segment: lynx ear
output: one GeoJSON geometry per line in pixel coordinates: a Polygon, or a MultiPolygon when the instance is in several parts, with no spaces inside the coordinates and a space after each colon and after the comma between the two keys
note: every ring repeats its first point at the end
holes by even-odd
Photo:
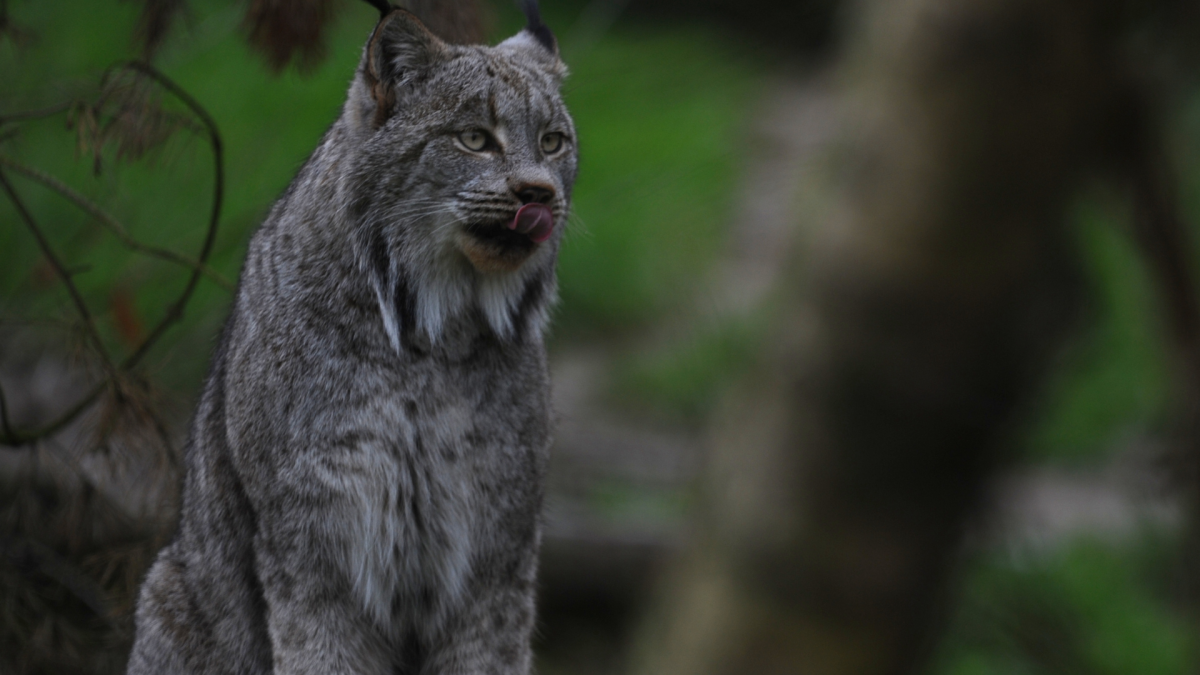
{"type": "Polygon", "coordinates": [[[363,77],[375,106],[373,125],[381,126],[390,116],[399,94],[423,78],[431,66],[438,62],[445,54],[446,45],[426,28],[416,16],[405,10],[397,8],[383,17],[375,29],[366,47],[362,71],[363,77]]]}
{"type": "Polygon", "coordinates": [[[521,32],[499,44],[498,48],[517,53],[536,62],[544,68],[559,81],[566,75],[566,69],[559,56],[557,41],[551,31],[542,21],[536,0],[521,0],[521,8],[527,19],[527,25],[521,32]]]}

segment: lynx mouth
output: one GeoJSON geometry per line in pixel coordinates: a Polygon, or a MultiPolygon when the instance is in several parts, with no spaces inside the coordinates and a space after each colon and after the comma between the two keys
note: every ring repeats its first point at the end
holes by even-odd
{"type": "Polygon", "coordinates": [[[526,234],[533,242],[540,243],[550,238],[554,230],[554,216],[550,207],[540,203],[526,203],[518,209],[513,219],[504,226],[508,229],[526,234]]]}
{"type": "Polygon", "coordinates": [[[511,220],[468,224],[459,239],[459,247],[478,270],[485,272],[512,271],[521,265],[532,253],[537,246],[551,237],[554,230],[554,217],[551,208],[541,203],[527,203],[517,210],[511,220]]]}
{"type": "Polygon", "coordinates": [[[472,237],[478,240],[482,245],[502,251],[520,251],[531,252],[536,244],[529,236],[506,227],[506,221],[486,223],[474,223],[466,226],[465,231],[472,237]]]}
{"type": "Polygon", "coordinates": [[[538,245],[528,235],[509,229],[506,225],[510,220],[484,223],[473,223],[464,227],[458,238],[458,246],[476,269],[484,273],[507,272],[517,269],[531,255],[538,245]]]}

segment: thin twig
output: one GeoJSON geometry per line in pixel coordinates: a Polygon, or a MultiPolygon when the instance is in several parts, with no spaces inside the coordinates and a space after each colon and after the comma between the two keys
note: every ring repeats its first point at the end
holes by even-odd
{"type": "Polygon", "coordinates": [[[18,447],[25,446],[47,437],[57,432],[73,421],[76,417],[93,404],[103,391],[109,386],[109,382],[105,381],[97,385],[84,396],[74,405],[57,418],[46,424],[35,429],[26,431],[14,430],[6,430],[5,435],[0,438],[0,445],[18,447]]]}
{"type": "MultiPolygon", "coordinates": [[[[171,324],[180,319],[197,286],[200,276],[208,273],[206,263],[214,244],[223,200],[224,180],[222,141],[215,122],[203,107],[188,93],[152,66],[141,62],[130,62],[118,67],[149,77],[177,98],[197,116],[205,127],[214,156],[215,177],[211,212],[205,237],[199,257],[194,261],[181,257],[192,270],[187,285],[160,321],[137,348],[120,365],[120,371],[127,371],[135,367],[171,324]]],[[[0,445],[23,446],[59,431],[95,402],[104,390],[118,381],[120,372],[112,366],[106,351],[101,351],[108,377],[106,381],[99,384],[72,407],[50,423],[30,431],[21,431],[5,428],[0,445]]],[[[0,182],[38,241],[40,247],[65,284],[83,318],[88,335],[99,349],[103,349],[91,315],[65,269],[55,256],[31,215],[19,198],[4,173],[0,170],[0,182]]],[[[106,224],[122,237],[127,239],[127,231],[114,219],[102,217],[103,211],[81,198],[73,201],[106,224]]],[[[8,119],[24,118],[49,115],[69,108],[71,104],[65,104],[56,108],[9,116],[8,119]]],[[[9,160],[4,163],[36,180],[41,178],[29,174],[9,160]]],[[[73,191],[62,185],[68,191],[58,190],[70,199],[73,191]]]]}
{"type": "Polygon", "coordinates": [[[43,255],[64,284],[83,322],[85,331],[97,352],[107,373],[111,376],[115,375],[116,371],[97,330],[91,313],[64,266],[58,258],[28,209],[18,195],[4,172],[0,169],[0,182],[12,203],[36,240],[43,255]]]}
{"type": "Polygon", "coordinates": [[[0,553],[18,567],[35,570],[56,581],[85,605],[97,616],[110,623],[115,621],[115,613],[112,609],[114,604],[107,596],[104,590],[73,564],[60,556],[53,549],[34,541],[10,535],[0,535],[0,553]]]}
{"type": "Polygon", "coordinates": [[[2,383],[0,383],[0,427],[6,437],[15,437],[9,418],[6,397],[3,388],[2,383]]]}
{"type": "Polygon", "coordinates": [[[180,469],[179,462],[179,458],[176,452],[174,444],[171,439],[166,423],[162,418],[152,407],[148,407],[147,414],[150,420],[155,433],[158,437],[165,456],[167,461],[167,467],[172,476],[178,475],[180,469]]]}
{"type": "MultiPolygon", "coordinates": [[[[4,173],[0,170],[0,183],[4,188],[12,202],[35,237],[43,253],[64,283],[83,320],[86,332],[101,356],[103,365],[111,378],[115,378],[116,371],[100,339],[89,311],[73,282],[53,252],[44,236],[24,204],[20,199],[4,173]]],[[[4,401],[4,437],[0,439],[1,444],[15,446],[23,446],[50,435],[61,429],[89,406],[102,391],[106,385],[99,385],[65,413],[55,420],[40,428],[30,432],[17,432],[12,429],[7,418],[7,405],[4,401]]]]}
{"type": "Polygon", "coordinates": [[[1189,518],[1184,540],[1184,560],[1189,572],[1182,593],[1194,615],[1200,607],[1200,589],[1194,583],[1196,569],[1200,562],[1200,297],[1197,292],[1192,242],[1187,224],[1181,216],[1177,193],[1177,179],[1171,166],[1165,142],[1143,109],[1134,137],[1137,141],[1129,166],[1136,216],[1133,232],[1154,276],[1179,368],[1181,402],[1174,468],[1184,495],[1189,518]]]}
{"type": "MultiPolygon", "coordinates": [[[[125,64],[123,68],[141,73],[151,78],[177,98],[197,116],[207,129],[214,157],[214,168],[215,172],[212,207],[205,239],[197,261],[202,265],[206,263],[214,244],[222,206],[224,186],[223,151],[221,138],[215,122],[205,109],[189,94],[166,76],[149,64],[135,61],[125,64]]],[[[202,272],[197,267],[192,273],[185,288],[176,301],[169,307],[165,316],[150,332],[142,343],[122,364],[123,369],[132,368],[140,361],[171,324],[179,320],[199,281],[202,272]]]]}
{"type": "Polygon", "coordinates": [[[43,108],[25,111],[21,111],[5,114],[0,114],[0,124],[10,122],[20,121],[50,117],[66,111],[76,104],[76,101],[67,101],[43,108]]]}
{"type": "Polygon", "coordinates": [[[199,271],[227,291],[234,291],[234,285],[210,267],[186,256],[167,249],[141,243],[132,237],[125,226],[95,203],[56,178],[37,169],[19,163],[8,157],[0,155],[0,164],[9,167],[14,171],[58,193],[97,220],[110,231],[130,250],[178,264],[199,271]]]}
{"type": "Polygon", "coordinates": [[[1200,302],[1190,254],[1193,250],[1189,229],[1180,216],[1175,178],[1162,141],[1151,124],[1149,111],[1142,110],[1133,123],[1133,152],[1128,170],[1132,186],[1136,216],[1134,226],[1135,237],[1155,276],[1159,294],[1163,302],[1170,336],[1182,365],[1183,380],[1189,396],[1195,400],[1200,399],[1200,302]]]}
{"type": "Polygon", "coordinates": [[[1137,231],[1140,243],[1158,279],[1159,291],[1165,305],[1168,327],[1183,364],[1184,382],[1193,395],[1200,394],[1200,309],[1187,257],[1191,245],[1186,230],[1164,196],[1158,192],[1163,189],[1150,178],[1136,187],[1140,219],[1137,231]]]}

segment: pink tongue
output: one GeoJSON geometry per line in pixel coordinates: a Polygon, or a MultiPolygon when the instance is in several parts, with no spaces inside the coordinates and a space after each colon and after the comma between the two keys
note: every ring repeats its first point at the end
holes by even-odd
{"type": "Polygon", "coordinates": [[[522,206],[517,212],[513,220],[506,224],[509,229],[528,235],[530,239],[536,243],[541,243],[550,237],[554,228],[554,220],[552,212],[548,206],[538,203],[530,203],[522,206]]]}

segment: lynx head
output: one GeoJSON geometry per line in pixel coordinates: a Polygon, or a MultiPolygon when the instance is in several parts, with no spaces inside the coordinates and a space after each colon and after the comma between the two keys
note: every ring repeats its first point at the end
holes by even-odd
{"type": "Polygon", "coordinates": [[[555,294],[554,265],[567,214],[577,165],[575,129],[558,90],[566,72],[553,38],[532,9],[529,27],[494,47],[449,45],[431,34],[413,14],[397,8],[384,16],[368,42],[341,120],[355,140],[344,171],[360,261],[376,292],[388,334],[398,351],[415,331],[435,342],[454,319],[478,317],[502,340],[541,332],[555,294]]]}

